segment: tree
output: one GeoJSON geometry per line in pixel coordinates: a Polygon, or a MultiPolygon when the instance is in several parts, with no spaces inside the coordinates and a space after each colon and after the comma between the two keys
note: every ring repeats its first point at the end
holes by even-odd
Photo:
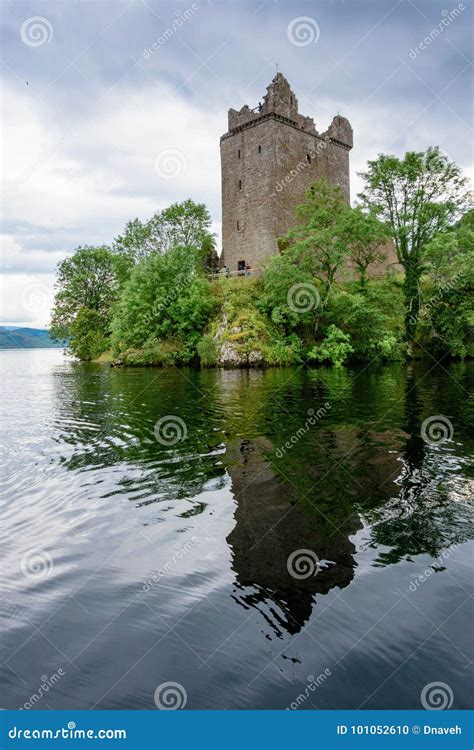
{"type": "Polygon", "coordinates": [[[114,240],[112,248],[116,258],[116,269],[120,284],[127,280],[134,265],[141,262],[153,253],[166,253],[174,247],[194,247],[202,251],[204,268],[214,269],[217,257],[214,236],[210,231],[211,219],[209,212],[205,205],[188,199],[180,203],[175,203],[163,210],[155,213],[150,220],[143,222],[137,217],[127,223],[123,233],[114,240]]]}
{"type": "Polygon", "coordinates": [[[461,358],[474,355],[474,305],[473,301],[474,285],[474,211],[470,210],[459,222],[445,232],[438,234],[426,248],[425,263],[425,271],[422,278],[422,303],[419,313],[419,328],[417,338],[421,339],[422,345],[437,355],[450,354],[461,358]]]}
{"type": "Polygon", "coordinates": [[[352,212],[352,219],[353,227],[350,248],[350,257],[359,274],[359,281],[361,289],[365,287],[367,280],[367,270],[371,264],[384,261],[386,258],[383,248],[390,236],[390,232],[388,227],[377,219],[373,211],[366,213],[360,207],[356,207],[352,212]]]}
{"type": "Polygon", "coordinates": [[[69,339],[71,351],[82,359],[91,359],[105,350],[110,328],[110,308],[116,297],[117,284],[113,255],[106,246],[97,247],[85,246],[77,248],[73,255],[58,264],[56,285],[57,291],[55,297],[50,330],[52,338],[56,340],[69,339]],[[89,336],[90,348],[82,341],[89,333],[94,335],[89,336]]]}
{"type": "Polygon", "coordinates": [[[320,307],[321,311],[327,305],[336,274],[348,255],[350,234],[348,224],[348,217],[351,210],[347,203],[339,186],[329,186],[323,179],[312,185],[306,194],[304,203],[296,208],[296,214],[302,223],[289,231],[285,237],[281,238],[281,246],[290,259],[303,271],[320,281],[323,290],[320,307]]]}
{"type": "Polygon", "coordinates": [[[152,240],[156,249],[160,252],[165,252],[176,246],[202,248],[203,244],[210,236],[211,217],[205,204],[193,202],[190,198],[180,203],[173,204],[162,211],[155,213],[150,222],[152,240]]]}
{"type": "Polygon", "coordinates": [[[191,359],[194,355],[205,325],[216,304],[210,284],[198,271],[200,259],[199,251],[192,247],[176,247],[163,254],[154,253],[133,269],[129,279],[121,291],[118,303],[114,306],[113,327],[113,348],[118,354],[130,349],[143,349],[167,340],[174,340],[183,346],[183,361],[191,359]]]}
{"type": "Polygon", "coordinates": [[[362,284],[365,280],[366,272],[369,265],[382,257],[380,246],[387,239],[388,231],[372,212],[366,213],[360,208],[353,209],[348,204],[339,186],[330,186],[323,180],[314,183],[306,195],[306,202],[296,208],[296,214],[302,223],[288,232],[286,236],[280,239],[280,246],[284,257],[288,257],[302,272],[319,281],[322,290],[315,320],[315,331],[318,326],[320,317],[328,304],[337,274],[351,256],[359,270],[362,284]]]}
{"type": "Polygon", "coordinates": [[[437,234],[446,230],[460,214],[470,201],[466,187],[467,182],[456,165],[436,147],[429,147],[426,152],[407,152],[403,160],[391,155],[381,155],[375,160],[369,162],[367,171],[360,175],[366,184],[360,196],[364,205],[372,209],[378,217],[389,223],[398,258],[405,271],[404,289],[405,299],[405,329],[409,341],[415,337],[420,301],[420,280],[424,267],[426,248],[437,234]]]}

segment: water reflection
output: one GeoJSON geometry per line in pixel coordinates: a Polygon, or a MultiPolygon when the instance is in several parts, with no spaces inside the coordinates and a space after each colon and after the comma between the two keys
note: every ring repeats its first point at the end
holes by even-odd
{"type": "MultiPolygon", "coordinates": [[[[390,597],[409,588],[411,571],[422,572],[442,552],[472,537],[470,513],[474,411],[468,393],[474,373],[473,363],[433,369],[418,363],[357,371],[337,370],[273,370],[264,372],[118,369],[53,360],[55,352],[9,354],[4,405],[6,489],[2,507],[6,584],[4,591],[3,679],[9,690],[8,708],[24,704],[42,674],[52,674],[66,656],[68,675],[48,701],[52,707],[150,708],[158,678],[186,683],[192,708],[283,708],[300,692],[290,685],[299,663],[303,680],[328,666],[328,653],[340,659],[351,653],[357,675],[363,663],[368,696],[380,685],[380,653],[386,655],[388,673],[393,672],[392,658],[404,664],[416,648],[420,672],[436,668],[454,688],[466,677],[463,635],[468,632],[469,612],[462,609],[468,586],[465,561],[450,555],[448,573],[418,592],[416,606],[428,615],[419,622],[408,602],[374,628],[375,621],[395,604],[390,597]],[[25,551],[39,547],[50,554],[55,564],[50,576],[39,580],[23,576],[19,563],[25,551]],[[453,440],[438,446],[427,445],[420,436],[423,419],[442,413],[454,424],[453,440]],[[177,415],[186,423],[187,439],[170,446],[156,442],[154,424],[165,415],[177,415]],[[313,551],[322,562],[318,575],[296,580],[288,571],[288,557],[299,548],[313,551]],[[200,541],[144,595],[143,587],[193,535],[200,541]],[[424,654],[427,622],[441,623],[455,611],[442,632],[459,647],[454,655],[433,637],[424,654]],[[282,654],[292,660],[261,684],[255,677],[282,654]],[[303,640],[313,624],[325,648],[321,652],[303,640]],[[321,416],[306,430],[310,410],[321,416]],[[373,634],[374,643],[364,651],[366,632],[373,634]],[[211,669],[205,673],[200,659],[210,661],[211,669]],[[130,681],[120,682],[130,669],[130,681]]],[[[325,683],[326,708],[357,707],[361,701],[347,681],[325,683]]],[[[412,681],[401,668],[393,695],[406,695],[412,681]]],[[[405,707],[418,708],[418,686],[405,707]]]]}
{"type": "MultiPolygon", "coordinates": [[[[268,604],[271,615],[262,610],[269,624],[278,636],[283,628],[291,634],[296,634],[311,616],[315,594],[325,594],[335,586],[343,589],[353,579],[355,563],[353,556],[355,548],[348,538],[335,527],[332,534],[328,535],[326,523],[321,523],[317,513],[310,517],[302,505],[295,500],[295,486],[278,478],[265,454],[272,448],[264,439],[241,440],[230,446],[227,455],[227,464],[237,505],[235,513],[235,527],[227,539],[233,553],[232,566],[236,574],[237,592],[236,601],[246,607],[259,608],[262,602],[268,604]],[[321,567],[318,574],[297,580],[288,570],[288,560],[291,554],[300,549],[311,550],[319,558],[321,567]]],[[[353,517],[350,523],[354,532],[360,525],[358,519],[353,517]]]]}

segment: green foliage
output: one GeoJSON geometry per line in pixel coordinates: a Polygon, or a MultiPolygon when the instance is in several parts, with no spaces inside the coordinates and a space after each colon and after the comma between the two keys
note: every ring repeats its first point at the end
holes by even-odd
{"type": "Polygon", "coordinates": [[[107,247],[94,247],[87,246],[78,248],[72,256],[58,264],[56,284],[57,291],[55,296],[50,329],[50,336],[56,340],[69,339],[69,346],[72,353],[82,359],[88,360],[95,357],[107,348],[110,331],[110,319],[111,307],[117,294],[117,280],[113,256],[107,247]]]}
{"type": "Polygon", "coordinates": [[[354,350],[351,344],[350,335],[344,332],[332,323],[327,330],[326,335],[322,342],[312,348],[308,354],[308,359],[320,362],[328,362],[336,366],[341,366],[348,358],[354,350]]]}
{"type": "Polygon", "coordinates": [[[404,290],[406,299],[405,326],[408,339],[413,339],[416,331],[420,301],[419,287],[428,245],[435,237],[446,230],[470,204],[470,197],[467,188],[467,180],[462,175],[459,167],[436,147],[429,147],[426,152],[407,152],[403,160],[391,155],[380,155],[377,160],[369,161],[367,171],[360,175],[365,181],[364,191],[360,195],[364,205],[368,207],[380,218],[389,224],[399,260],[405,270],[404,290]]]}
{"type": "Polygon", "coordinates": [[[183,347],[179,356],[180,361],[189,361],[195,353],[195,348],[205,326],[216,305],[210,283],[198,274],[196,269],[199,259],[199,251],[191,247],[176,247],[164,254],[152,254],[134,268],[129,279],[124,286],[114,310],[112,326],[113,332],[112,340],[114,350],[119,353],[131,349],[145,349],[157,341],[173,339],[182,343],[183,347]]]}
{"type": "Polygon", "coordinates": [[[218,351],[215,339],[211,336],[205,334],[197,344],[197,353],[203,366],[212,366],[217,364],[218,358],[218,351]]]}
{"type": "MultiPolygon", "coordinates": [[[[318,283],[309,273],[304,271],[293,263],[289,255],[285,253],[284,255],[274,257],[270,259],[264,277],[264,293],[257,303],[260,309],[270,315],[272,322],[281,327],[287,332],[312,324],[315,318],[315,310],[316,304],[305,312],[298,312],[297,308],[288,302],[289,294],[291,299],[292,291],[299,285],[303,284],[313,286],[315,290],[318,283]]],[[[316,291],[313,297],[316,303],[316,291]]]]}
{"type": "Polygon", "coordinates": [[[75,356],[82,360],[92,360],[100,356],[107,348],[109,344],[109,337],[108,333],[104,333],[101,327],[102,323],[102,318],[98,312],[89,308],[83,307],[79,311],[74,321],[69,327],[69,348],[75,356]]]}
{"type": "Polygon", "coordinates": [[[405,350],[403,339],[403,295],[399,284],[386,280],[369,282],[362,290],[356,283],[344,285],[334,297],[325,317],[325,323],[336,325],[350,336],[350,341],[353,348],[352,358],[366,362],[401,359],[405,350]]]}

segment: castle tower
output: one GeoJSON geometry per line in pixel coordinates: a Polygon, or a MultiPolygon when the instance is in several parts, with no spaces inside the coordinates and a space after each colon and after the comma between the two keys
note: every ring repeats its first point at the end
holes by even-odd
{"type": "Polygon", "coordinates": [[[233,273],[249,264],[253,269],[263,267],[270,256],[278,253],[276,237],[283,235],[289,227],[295,225],[295,207],[303,202],[305,193],[313,182],[323,177],[330,183],[340,185],[349,202],[350,197],[349,174],[349,152],[353,144],[352,128],[348,120],[338,115],[333,120],[327,131],[319,134],[312,118],[299,115],[297,100],[287,80],[281,73],[277,73],[258,107],[251,109],[246,105],[238,111],[230,109],[228,113],[228,131],[220,140],[222,185],[222,228],[223,250],[221,261],[233,273]]]}

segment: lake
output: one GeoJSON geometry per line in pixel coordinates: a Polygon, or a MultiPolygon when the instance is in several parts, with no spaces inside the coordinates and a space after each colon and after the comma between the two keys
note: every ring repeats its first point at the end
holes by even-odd
{"type": "Polygon", "coordinates": [[[55,350],[0,351],[2,370],[3,487],[1,505],[1,708],[49,709],[148,709],[182,707],[188,709],[417,709],[436,699],[460,709],[469,707],[472,651],[472,476],[474,363],[411,363],[361,369],[274,369],[265,371],[124,369],[74,362],[55,350]]]}

